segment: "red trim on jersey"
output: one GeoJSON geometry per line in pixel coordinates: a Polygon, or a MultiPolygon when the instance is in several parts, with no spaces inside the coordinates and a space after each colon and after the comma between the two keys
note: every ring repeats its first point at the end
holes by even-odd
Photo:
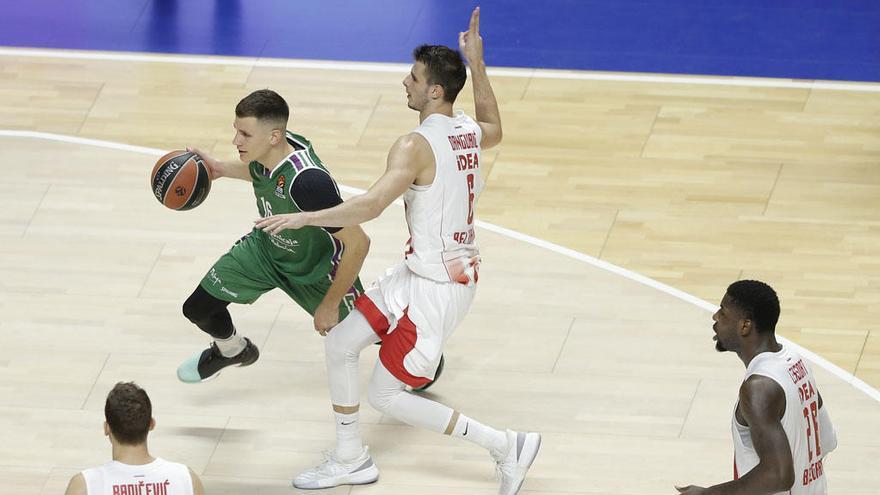
{"type": "Polygon", "coordinates": [[[387,319],[371,299],[365,294],[361,294],[354,302],[355,307],[363,314],[376,334],[383,339],[387,333],[390,325],[387,319]]]}
{"type": "Polygon", "coordinates": [[[404,357],[414,349],[417,338],[416,327],[405,311],[396,328],[391,332],[384,335],[380,335],[383,339],[379,353],[380,360],[388,371],[402,382],[415,388],[420,387],[432,381],[430,378],[415,376],[407,371],[403,363],[404,357]]]}
{"type": "Polygon", "coordinates": [[[734,455],[733,465],[734,475],[733,473],[734,479],[734,480],[738,480],[739,478],[738,470],[737,468],[735,456],[734,455]]]}

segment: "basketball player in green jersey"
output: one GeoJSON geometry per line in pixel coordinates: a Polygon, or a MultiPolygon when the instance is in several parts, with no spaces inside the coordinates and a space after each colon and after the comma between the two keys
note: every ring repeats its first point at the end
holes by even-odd
{"type": "MultiPolygon", "coordinates": [[[[259,358],[259,350],[249,339],[238,334],[227,309],[229,303],[250,304],[274,287],[283,290],[301,307],[314,317],[314,329],[323,336],[352,310],[354,301],[363,291],[358,275],[369,248],[369,238],[359,226],[343,228],[309,227],[270,235],[256,228],[241,239],[213,265],[183,306],[183,315],[215,339],[211,346],[184,361],[176,372],[182,382],[196,383],[212,377],[225,367],[233,365],[248,366],[259,358]]],[[[228,177],[252,182],[260,216],[325,209],[342,203],[338,188],[307,139],[286,130],[290,110],[284,99],[273,91],[267,89],[253,92],[239,102],[235,110],[235,144],[241,163],[221,162],[196,149],[209,169],[212,179],[228,177]]]]}

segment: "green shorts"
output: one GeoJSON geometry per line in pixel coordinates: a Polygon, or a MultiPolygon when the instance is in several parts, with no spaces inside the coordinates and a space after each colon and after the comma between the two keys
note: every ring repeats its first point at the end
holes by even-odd
{"type": "MultiPolygon", "coordinates": [[[[283,290],[303,309],[312,315],[323,300],[332,283],[330,276],[325,276],[310,284],[297,283],[281,270],[281,266],[263,254],[257,241],[250,236],[245,236],[217,261],[203,278],[200,284],[203,289],[216,298],[233,303],[246,304],[252,303],[265,293],[276,288],[283,290]]],[[[354,307],[354,301],[364,290],[358,277],[340,302],[339,311],[340,321],[345,318],[354,307]]]]}

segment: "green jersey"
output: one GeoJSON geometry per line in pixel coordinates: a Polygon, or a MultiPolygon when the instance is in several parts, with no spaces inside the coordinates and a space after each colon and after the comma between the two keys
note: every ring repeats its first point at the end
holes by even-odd
{"type": "MultiPolygon", "coordinates": [[[[302,136],[289,132],[285,136],[295,150],[271,170],[255,160],[248,165],[258,209],[262,217],[274,215],[319,210],[334,206],[342,202],[337,186],[315,152],[310,142],[302,136]]],[[[303,284],[310,284],[331,275],[339,261],[343,248],[342,243],[322,227],[309,226],[298,229],[282,231],[278,234],[270,234],[255,228],[250,235],[259,247],[262,254],[292,281],[303,284]]]]}
{"type": "MultiPolygon", "coordinates": [[[[270,235],[256,228],[233,245],[229,252],[221,256],[202,279],[201,287],[214,297],[224,301],[245,304],[253,303],[263,294],[275,288],[283,290],[300,306],[312,315],[322,302],[333,282],[343,251],[343,244],[330,234],[341,229],[310,227],[284,231],[278,235],[270,235]]],[[[250,162],[249,169],[259,212],[263,216],[319,210],[332,207],[342,202],[337,186],[315,153],[309,141],[302,137],[288,132],[286,137],[295,150],[271,170],[257,162],[250,162]]],[[[339,304],[340,321],[353,309],[355,299],[364,291],[360,281],[356,279],[339,304]]]]}

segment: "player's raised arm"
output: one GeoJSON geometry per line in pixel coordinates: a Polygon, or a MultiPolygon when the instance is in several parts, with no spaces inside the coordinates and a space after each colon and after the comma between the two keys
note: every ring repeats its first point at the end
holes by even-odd
{"type": "Polygon", "coordinates": [[[468,30],[459,34],[459,48],[466,59],[471,70],[471,78],[474,92],[475,110],[475,117],[482,130],[482,136],[481,147],[485,149],[490,148],[501,142],[503,135],[499,108],[487,74],[485,62],[483,56],[483,44],[479,29],[480,17],[480,8],[476,7],[472,13],[468,30]]]}

